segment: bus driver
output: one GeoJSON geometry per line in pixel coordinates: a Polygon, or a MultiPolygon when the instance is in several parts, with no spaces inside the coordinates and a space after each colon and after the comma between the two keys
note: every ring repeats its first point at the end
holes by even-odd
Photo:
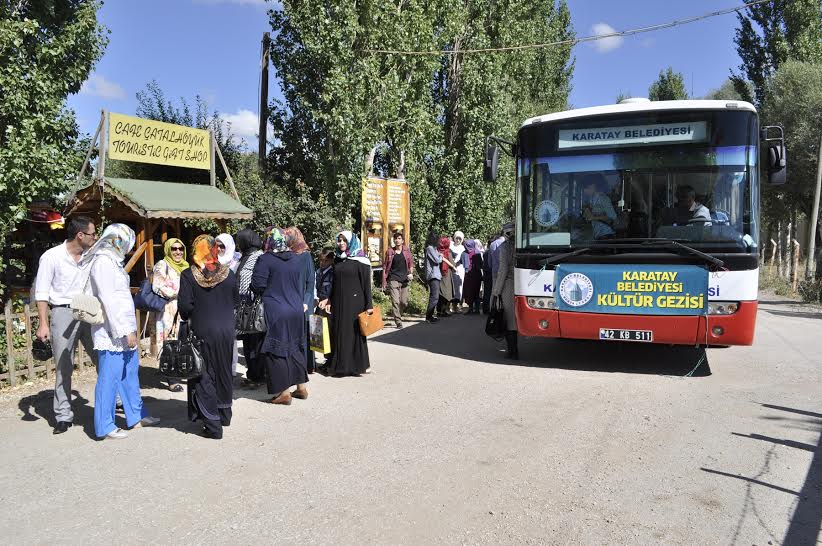
{"type": "Polygon", "coordinates": [[[694,188],[689,185],[679,185],[676,190],[676,203],[674,207],[669,207],[662,210],[661,219],[663,225],[683,226],[692,223],[702,225],[710,225],[711,217],[709,209],[696,200],[696,194],[694,188]]]}

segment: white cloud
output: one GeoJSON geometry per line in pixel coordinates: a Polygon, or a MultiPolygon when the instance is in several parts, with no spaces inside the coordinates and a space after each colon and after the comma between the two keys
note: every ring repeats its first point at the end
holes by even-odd
{"type": "Polygon", "coordinates": [[[123,88],[117,83],[109,81],[100,75],[94,74],[87,80],[83,84],[80,90],[80,94],[93,96],[108,100],[121,100],[127,97],[123,88]]]}
{"type": "MultiPolygon", "coordinates": [[[[239,109],[236,113],[230,114],[221,114],[221,118],[225,124],[230,124],[232,133],[235,137],[245,141],[247,145],[255,146],[258,141],[259,123],[257,114],[247,109],[239,109]]],[[[269,122],[267,129],[268,137],[268,142],[271,143],[273,139],[273,128],[269,122]]]]}
{"type": "MultiPolygon", "coordinates": [[[[613,37],[604,38],[591,42],[598,52],[605,53],[611,51],[620,47],[625,39],[621,36],[611,36],[613,37]]],[[[596,36],[610,34],[618,31],[606,23],[603,22],[592,25],[592,33],[596,36]]]]}

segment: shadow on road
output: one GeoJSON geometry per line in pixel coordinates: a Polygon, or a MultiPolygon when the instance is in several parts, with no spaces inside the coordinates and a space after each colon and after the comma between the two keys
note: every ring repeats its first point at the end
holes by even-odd
{"type": "Polygon", "coordinates": [[[484,332],[485,318],[481,316],[469,316],[459,315],[446,318],[435,324],[416,322],[400,330],[386,329],[382,334],[370,339],[369,344],[375,343],[402,346],[442,355],[491,364],[564,369],[571,370],[613,372],[682,376],[694,369],[704,356],[703,360],[693,376],[710,376],[710,367],[704,350],[687,347],[623,342],[610,342],[579,340],[563,340],[544,338],[519,338],[520,360],[514,361],[505,358],[505,343],[492,340],[484,332]]]}
{"type": "Polygon", "coordinates": [[[793,311],[771,310],[767,309],[764,311],[772,315],[781,316],[792,318],[822,319],[822,313],[810,311],[793,311]]]}
{"type": "MultiPolygon", "coordinates": [[[[773,537],[773,533],[768,530],[758,513],[752,494],[752,486],[762,486],[796,497],[796,507],[790,520],[788,528],[781,543],[790,546],[816,544],[822,523],[822,414],[788,407],[768,404],[761,404],[764,408],[813,418],[814,430],[820,434],[816,445],[800,442],[785,438],[776,438],[755,433],[745,434],[733,432],[733,435],[767,443],[771,446],[767,451],[763,465],[759,472],[753,477],[743,476],[737,473],[721,471],[702,467],[701,471],[746,482],[746,494],[745,503],[734,538],[733,544],[749,512],[753,512],[761,527],[773,537]],[[770,473],[770,463],[776,445],[812,452],[813,457],[801,489],[797,491],[759,479],[770,473]]],[[[773,416],[763,416],[762,419],[775,420],[773,416]]],[[[779,420],[791,421],[784,417],[779,420]]],[[[803,419],[802,423],[808,422],[803,419]]]]}

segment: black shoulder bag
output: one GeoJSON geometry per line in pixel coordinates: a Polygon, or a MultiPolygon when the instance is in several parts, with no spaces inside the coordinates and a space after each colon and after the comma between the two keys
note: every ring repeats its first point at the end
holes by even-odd
{"type": "MultiPolygon", "coordinates": [[[[165,377],[180,379],[193,379],[201,376],[204,367],[203,354],[203,342],[191,333],[187,321],[181,321],[179,327],[180,334],[178,339],[171,339],[164,342],[159,361],[159,373],[165,377]]],[[[178,315],[175,315],[175,322],[178,315]]]]}
{"type": "Polygon", "coordinates": [[[492,338],[498,341],[504,338],[507,332],[507,328],[504,311],[501,302],[501,297],[495,296],[492,300],[485,328],[486,334],[492,338]]]}

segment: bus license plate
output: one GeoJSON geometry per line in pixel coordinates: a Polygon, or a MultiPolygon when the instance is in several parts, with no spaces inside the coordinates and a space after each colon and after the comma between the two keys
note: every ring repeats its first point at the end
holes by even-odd
{"type": "Polygon", "coordinates": [[[600,328],[599,333],[599,340],[606,340],[629,341],[642,342],[653,342],[653,332],[649,330],[635,330],[613,329],[600,328]]]}

